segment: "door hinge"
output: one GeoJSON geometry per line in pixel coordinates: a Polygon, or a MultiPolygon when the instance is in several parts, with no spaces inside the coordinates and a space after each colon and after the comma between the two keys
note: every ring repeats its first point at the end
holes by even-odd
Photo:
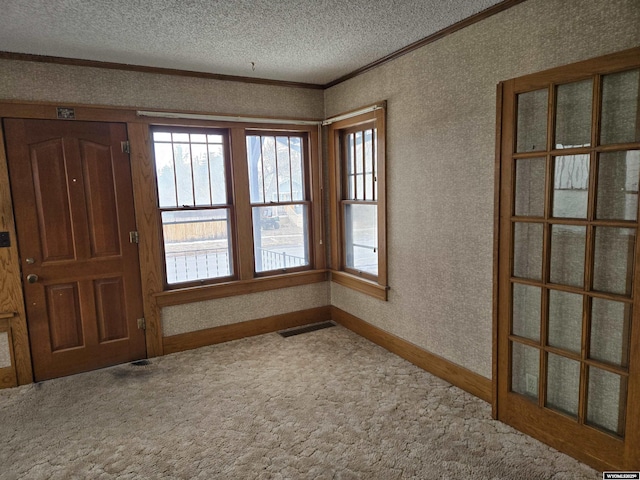
{"type": "Polygon", "coordinates": [[[122,141],[121,144],[122,152],[125,153],[130,154],[131,152],[130,146],[130,142],[128,141],[122,141]]]}
{"type": "Polygon", "coordinates": [[[130,243],[140,244],[139,243],[139,233],[136,231],[132,231],[130,232],[129,233],[130,243]]]}
{"type": "Polygon", "coordinates": [[[142,330],[146,330],[146,321],[144,317],[142,318],[137,319],[137,323],[138,329],[142,330]]]}

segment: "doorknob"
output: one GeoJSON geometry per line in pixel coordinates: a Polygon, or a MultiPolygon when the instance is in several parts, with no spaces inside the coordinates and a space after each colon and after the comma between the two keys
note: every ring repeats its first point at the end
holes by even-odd
{"type": "Polygon", "coordinates": [[[37,282],[39,278],[38,275],[34,274],[29,274],[27,277],[27,281],[32,284],[37,282]]]}

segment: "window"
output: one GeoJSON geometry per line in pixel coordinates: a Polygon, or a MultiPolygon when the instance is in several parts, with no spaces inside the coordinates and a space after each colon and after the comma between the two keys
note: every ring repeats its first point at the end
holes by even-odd
{"type": "Polygon", "coordinates": [[[228,279],[234,276],[232,220],[233,214],[230,200],[228,147],[225,132],[217,130],[163,128],[153,128],[153,140],[158,190],[158,202],[162,226],[166,279],[168,285],[198,282],[214,279],[228,279]]]}
{"type": "Polygon", "coordinates": [[[343,199],[341,203],[341,210],[344,220],[344,269],[368,278],[375,279],[378,273],[377,192],[377,178],[376,174],[377,166],[377,130],[373,123],[344,131],[340,136],[343,162],[343,199]]]}
{"type": "MultiPolygon", "coordinates": [[[[165,282],[168,291],[209,284],[218,290],[201,295],[225,296],[222,292],[240,293],[257,289],[245,283],[234,286],[234,281],[247,281],[260,278],[261,289],[267,290],[266,278],[296,274],[300,284],[327,279],[323,271],[325,264],[322,240],[322,218],[320,196],[317,128],[292,126],[286,130],[261,129],[257,126],[247,125],[222,129],[216,128],[153,126],[151,130],[158,192],[158,209],[162,230],[165,282]]],[[[272,282],[274,289],[287,283],[285,278],[272,282]]],[[[199,298],[200,293],[189,293],[190,298],[199,298]]]]}
{"type": "Polygon", "coordinates": [[[309,213],[310,203],[307,199],[307,184],[305,177],[304,158],[306,149],[306,138],[300,135],[271,134],[260,132],[253,132],[247,135],[247,161],[248,165],[250,198],[252,210],[255,272],[259,273],[276,270],[285,272],[308,267],[310,263],[309,250],[309,213]]]}
{"type": "Polygon", "coordinates": [[[332,280],[380,298],[386,299],[386,261],[384,167],[385,163],[384,146],[384,107],[370,112],[332,123],[329,129],[330,196],[332,235],[332,280]]]}

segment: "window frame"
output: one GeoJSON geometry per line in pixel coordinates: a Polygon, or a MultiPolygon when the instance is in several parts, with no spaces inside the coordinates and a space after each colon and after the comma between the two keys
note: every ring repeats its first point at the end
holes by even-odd
{"type": "Polygon", "coordinates": [[[232,229],[233,276],[173,284],[167,283],[162,226],[158,196],[155,192],[155,205],[158,228],[157,243],[160,255],[163,290],[155,294],[157,305],[161,307],[270,290],[320,282],[328,279],[324,239],[324,227],[322,211],[322,165],[320,161],[319,140],[320,128],[313,125],[236,122],[200,121],[184,120],[177,124],[175,120],[166,122],[158,121],[149,124],[149,152],[154,170],[153,185],[157,191],[157,181],[155,170],[155,157],[152,134],[154,130],[186,132],[204,130],[225,135],[227,162],[227,190],[229,194],[230,221],[232,229]],[[255,132],[268,132],[274,135],[287,135],[305,137],[303,165],[305,186],[305,200],[308,204],[309,254],[309,265],[298,269],[276,270],[256,273],[254,266],[253,227],[248,175],[246,138],[255,132]]]}
{"type": "Polygon", "coordinates": [[[382,300],[387,300],[388,287],[387,280],[386,215],[386,107],[376,103],[377,108],[370,112],[357,115],[331,123],[328,129],[329,196],[331,235],[331,277],[332,281],[382,300]],[[374,128],[377,132],[376,139],[377,165],[375,169],[377,177],[377,198],[375,202],[364,200],[349,200],[346,195],[347,187],[344,138],[346,134],[374,128]],[[378,234],[377,243],[378,265],[378,276],[346,266],[346,231],[344,205],[354,204],[377,205],[377,218],[378,234]]]}
{"type": "MultiPolygon", "coordinates": [[[[251,208],[251,214],[252,222],[256,223],[253,214],[254,208],[274,207],[278,208],[282,206],[293,205],[304,205],[307,209],[307,222],[306,229],[308,265],[278,269],[257,271],[256,267],[255,252],[256,248],[255,241],[255,227],[252,231],[252,241],[254,252],[254,273],[256,277],[263,277],[272,276],[281,273],[294,273],[309,270],[313,268],[313,255],[314,247],[312,239],[313,238],[312,211],[313,207],[310,199],[312,190],[310,181],[311,159],[309,136],[306,132],[297,132],[267,129],[247,129],[245,132],[245,139],[251,136],[256,136],[260,138],[262,143],[262,137],[293,137],[300,138],[301,156],[301,160],[303,196],[303,200],[277,201],[268,201],[264,197],[262,202],[257,202],[251,201],[251,196],[249,193],[249,201],[251,208]]],[[[263,196],[266,194],[263,187],[263,196]]],[[[278,168],[276,159],[276,169],[278,168]]]]}
{"type": "MultiPolygon", "coordinates": [[[[232,171],[230,153],[230,142],[228,129],[209,127],[197,127],[162,125],[151,125],[150,130],[151,153],[156,174],[154,180],[156,184],[156,190],[159,190],[156,163],[154,133],[158,132],[167,133],[217,135],[222,136],[225,179],[225,190],[226,204],[195,205],[195,194],[193,206],[162,207],[160,203],[159,191],[157,193],[157,206],[159,229],[159,238],[162,262],[163,284],[165,290],[171,290],[211,284],[223,283],[237,279],[236,269],[237,261],[237,229],[235,219],[236,218],[233,199],[234,195],[234,186],[232,181],[232,171]],[[219,210],[228,210],[228,242],[231,248],[229,256],[231,275],[173,283],[169,283],[166,258],[166,247],[164,239],[164,226],[162,215],[165,212],[190,211],[205,211],[219,210]]],[[[177,175],[174,167],[174,178],[177,183],[177,175]]],[[[189,141],[190,147],[193,142],[189,141]]],[[[175,143],[172,139],[171,144],[175,143]]],[[[192,170],[192,178],[194,174],[192,170]]]]}

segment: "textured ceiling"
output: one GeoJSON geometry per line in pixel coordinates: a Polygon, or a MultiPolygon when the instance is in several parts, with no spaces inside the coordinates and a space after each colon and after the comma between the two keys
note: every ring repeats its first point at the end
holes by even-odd
{"type": "Polygon", "coordinates": [[[325,84],[494,5],[501,0],[128,0],[0,0],[0,51],[63,57],[298,82],[325,84]]]}

